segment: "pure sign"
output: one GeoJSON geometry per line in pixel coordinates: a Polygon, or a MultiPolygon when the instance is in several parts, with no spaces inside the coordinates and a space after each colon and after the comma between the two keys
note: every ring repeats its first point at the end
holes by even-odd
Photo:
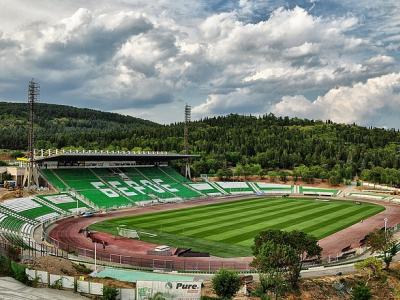
{"type": "Polygon", "coordinates": [[[198,281],[194,282],[190,281],[137,281],[136,287],[137,295],[137,300],[145,300],[152,299],[156,295],[161,297],[167,300],[199,300],[201,297],[201,287],[202,283],[198,281]]]}

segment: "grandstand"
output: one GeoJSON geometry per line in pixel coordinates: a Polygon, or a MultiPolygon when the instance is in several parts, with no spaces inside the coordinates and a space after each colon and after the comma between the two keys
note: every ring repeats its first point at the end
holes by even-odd
{"type": "Polygon", "coordinates": [[[317,188],[313,187],[299,186],[299,194],[307,195],[326,196],[336,196],[338,195],[340,191],[336,189],[331,189],[317,188]]]}
{"type": "Polygon", "coordinates": [[[260,183],[255,183],[258,189],[262,191],[262,193],[269,194],[290,194],[294,193],[294,186],[290,185],[279,184],[267,183],[262,183],[258,182],[260,183]]]}
{"type": "Polygon", "coordinates": [[[76,152],[59,152],[54,155],[43,156],[39,161],[41,168],[40,172],[49,184],[61,192],[73,192],[81,201],[94,208],[111,209],[157,202],[172,202],[204,197],[232,195],[261,195],[265,194],[274,195],[299,194],[325,196],[337,196],[338,190],[259,182],[228,182],[222,181],[212,182],[207,180],[203,182],[193,182],[184,177],[167,164],[170,160],[191,157],[186,155],[159,153],[109,153],[88,151],[76,152]]]}
{"type": "Polygon", "coordinates": [[[209,196],[220,196],[224,194],[226,194],[225,191],[222,190],[222,191],[218,188],[216,188],[214,184],[211,182],[202,182],[200,183],[193,183],[189,184],[192,188],[203,194],[205,194],[209,196]]]}
{"type": "Polygon", "coordinates": [[[43,170],[51,185],[56,186],[61,182],[67,191],[73,191],[83,197],[91,206],[105,209],[131,206],[148,202],[178,201],[210,196],[265,194],[276,195],[283,195],[296,193],[305,195],[334,196],[339,192],[335,189],[327,189],[258,182],[199,182],[195,183],[186,179],[170,167],[151,166],[137,167],[109,168],[65,169],[43,170]],[[50,172],[53,176],[47,176],[50,172]],[[56,178],[53,183],[52,178],[56,178]]]}
{"type": "Polygon", "coordinates": [[[27,244],[27,240],[32,236],[34,227],[42,223],[77,212],[77,205],[80,210],[86,210],[88,206],[71,195],[64,193],[61,194],[41,195],[32,197],[20,198],[6,200],[0,204],[0,232],[3,237],[15,243],[22,244],[27,244]]]}

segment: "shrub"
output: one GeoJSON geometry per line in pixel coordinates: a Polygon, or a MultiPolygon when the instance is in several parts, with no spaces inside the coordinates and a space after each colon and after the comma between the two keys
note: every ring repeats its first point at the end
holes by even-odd
{"type": "Polygon", "coordinates": [[[352,291],[352,295],[351,299],[354,300],[368,300],[372,298],[372,296],[370,288],[364,284],[360,284],[355,287],[354,287],[352,291]]]}
{"type": "Polygon", "coordinates": [[[7,276],[11,275],[11,263],[10,259],[5,256],[0,256],[0,275],[7,276]]]}
{"type": "Polygon", "coordinates": [[[213,289],[217,295],[221,298],[226,299],[230,299],[240,290],[241,283],[239,275],[235,272],[229,270],[221,269],[215,275],[212,279],[212,283],[213,289]]]}
{"type": "Polygon", "coordinates": [[[103,289],[103,295],[102,299],[105,300],[115,300],[117,297],[119,293],[117,289],[113,287],[106,287],[106,285],[103,289]]]}
{"type": "Polygon", "coordinates": [[[24,265],[21,265],[13,261],[11,261],[11,274],[13,278],[27,285],[30,285],[30,281],[27,275],[26,274],[25,269],[26,269],[24,265]]]}
{"type": "Polygon", "coordinates": [[[87,266],[81,263],[78,264],[73,264],[73,266],[76,270],[79,273],[84,274],[88,274],[92,273],[92,270],[86,267],[87,266]]]}
{"type": "Polygon", "coordinates": [[[63,286],[62,285],[62,278],[59,279],[55,281],[54,282],[54,283],[50,285],[50,288],[55,289],[62,290],[63,286]]]}

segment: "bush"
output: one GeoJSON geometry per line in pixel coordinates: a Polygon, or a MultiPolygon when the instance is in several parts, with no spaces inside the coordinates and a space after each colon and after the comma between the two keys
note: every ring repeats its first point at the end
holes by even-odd
{"type": "Polygon", "coordinates": [[[106,287],[106,285],[103,289],[103,295],[102,299],[105,300],[115,300],[117,297],[119,293],[117,289],[113,287],[106,287]]]}
{"type": "Polygon", "coordinates": [[[372,298],[372,296],[370,288],[364,284],[360,284],[353,288],[352,295],[352,300],[368,300],[372,298]]]}
{"type": "Polygon", "coordinates": [[[215,275],[212,279],[212,283],[213,289],[217,295],[221,298],[226,299],[230,299],[240,290],[241,283],[239,275],[235,272],[229,270],[221,269],[215,275]]]}
{"type": "Polygon", "coordinates": [[[13,261],[11,261],[11,274],[13,278],[27,285],[30,285],[30,281],[25,271],[26,267],[23,265],[21,265],[13,261]]]}
{"type": "Polygon", "coordinates": [[[92,273],[92,270],[86,267],[87,266],[81,263],[77,264],[73,264],[73,266],[78,273],[84,274],[88,274],[92,273]]]}
{"type": "Polygon", "coordinates": [[[9,258],[5,256],[0,256],[0,275],[6,276],[10,276],[11,274],[11,262],[9,258]]]}
{"type": "Polygon", "coordinates": [[[49,286],[50,288],[55,289],[61,290],[63,289],[62,282],[62,278],[59,279],[55,281],[54,282],[54,283],[49,286]]]}
{"type": "Polygon", "coordinates": [[[10,156],[14,159],[21,157],[23,157],[26,155],[21,151],[14,151],[10,153],[10,156]]]}

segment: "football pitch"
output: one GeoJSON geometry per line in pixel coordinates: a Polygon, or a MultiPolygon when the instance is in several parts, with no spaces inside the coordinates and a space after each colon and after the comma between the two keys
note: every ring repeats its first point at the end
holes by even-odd
{"type": "Polygon", "coordinates": [[[219,203],[195,207],[121,218],[93,224],[90,229],[117,234],[117,227],[122,225],[126,228],[137,230],[142,240],[159,244],[164,244],[174,247],[191,248],[195,251],[204,251],[216,256],[224,257],[251,256],[251,248],[255,235],[265,229],[299,230],[311,234],[320,239],[336,232],[382,211],[384,207],[368,203],[357,204],[349,201],[327,201],[316,199],[270,198],[259,198],[230,202],[219,203]],[[156,236],[146,235],[139,232],[155,234],[156,236]]]}

